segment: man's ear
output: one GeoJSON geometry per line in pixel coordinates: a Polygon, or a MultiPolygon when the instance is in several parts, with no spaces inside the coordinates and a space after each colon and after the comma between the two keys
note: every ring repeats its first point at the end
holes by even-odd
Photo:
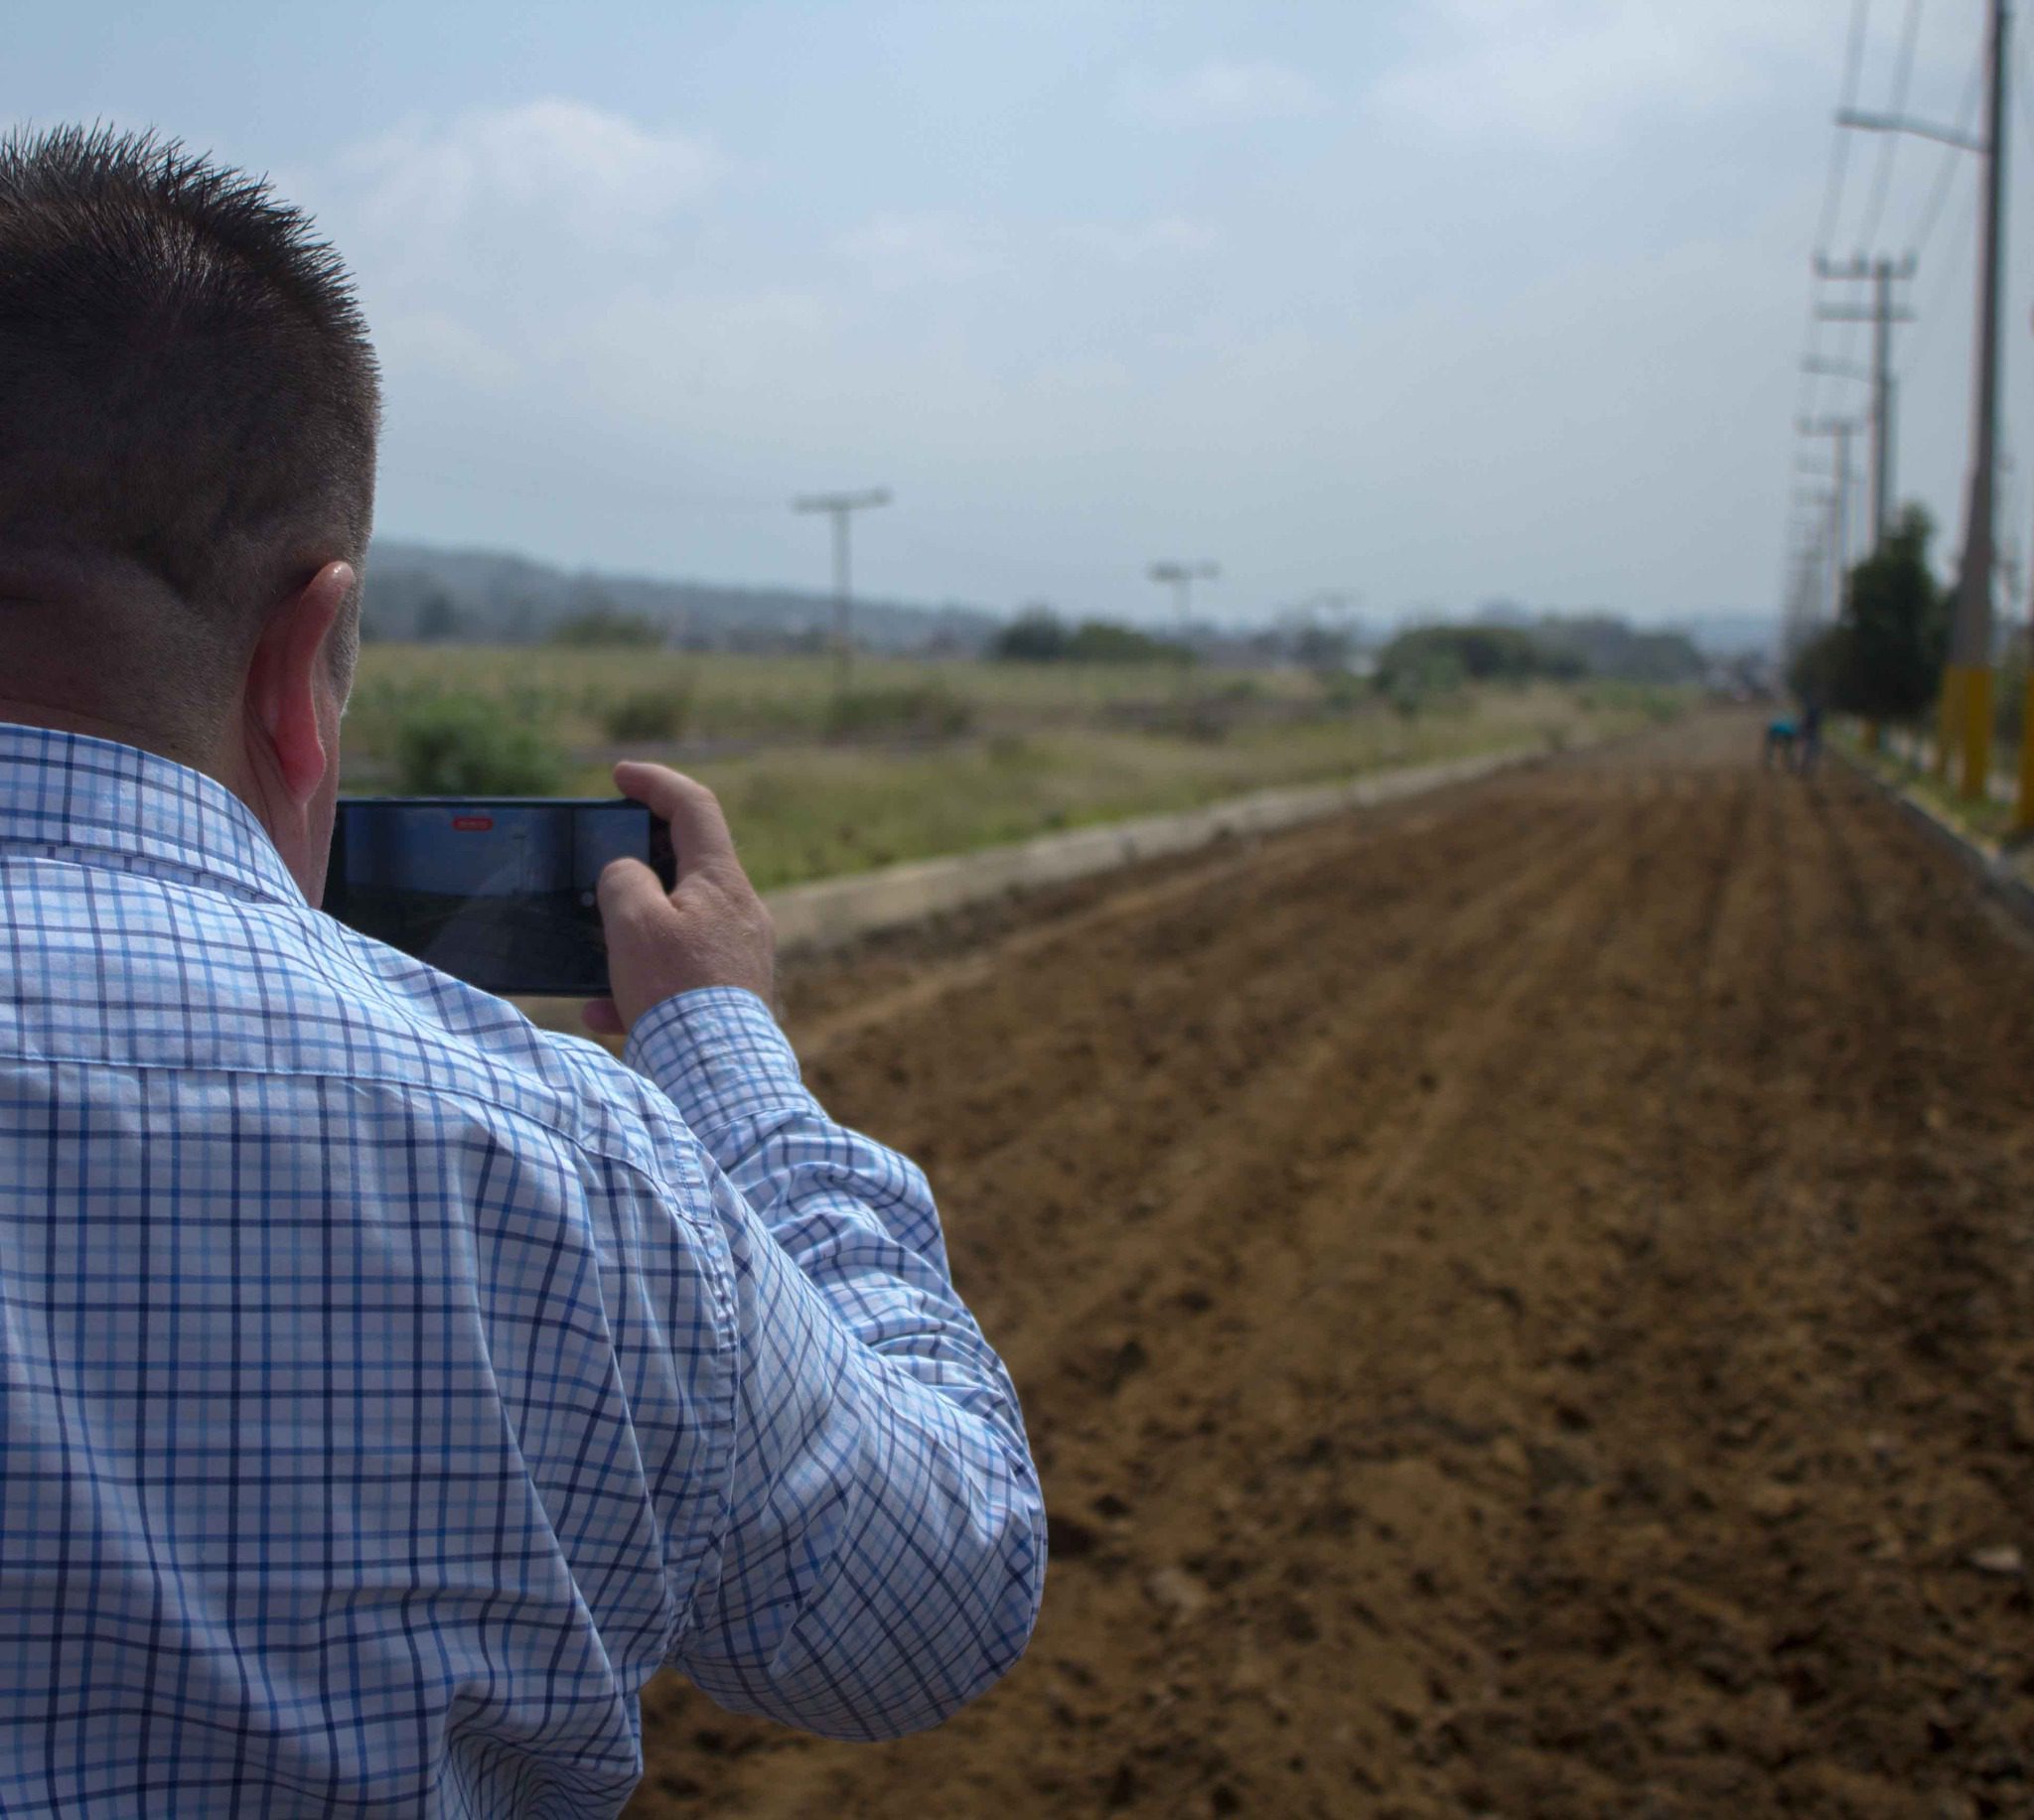
{"type": "Polygon", "coordinates": [[[301,806],[315,794],[335,755],[327,751],[320,709],[338,689],[329,645],[357,579],[352,565],[336,561],[324,565],[302,589],[279,604],[270,615],[250,662],[245,699],[250,719],[270,750],[282,787],[292,803],[301,806]]]}

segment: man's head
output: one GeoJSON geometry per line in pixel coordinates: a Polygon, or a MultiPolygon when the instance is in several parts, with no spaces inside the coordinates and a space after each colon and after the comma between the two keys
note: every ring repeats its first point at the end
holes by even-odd
{"type": "Polygon", "coordinates": [[[371,524],[378,396],[375,360],[344,266],[303,214],[276,200],[262,181],[220,168],[149,136],[71,128],[0,138],[0,716],[120,738],[218,775],[256,810],[313,902],[320,891],[337,774],[337,735],[358,637],[358,580],[371,524]]]}

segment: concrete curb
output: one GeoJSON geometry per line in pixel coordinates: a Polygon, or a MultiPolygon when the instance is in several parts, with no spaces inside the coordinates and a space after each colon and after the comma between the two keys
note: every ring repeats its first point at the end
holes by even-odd
{"type": "Polygon", "coordinates": [[[1996,845],[1963,829],[1933,803],[1883,775],[1860,755],[1837,748],[1834,755],[1958,858],[1978,881],[2034,931],[2034,886],[1996,845]]]}
{"type": "Polygon", "coordinates": [[[1376,806],[1486,776],[1547,757],[1544,747],[1536,746],[1364,775],[1346,783],[1266,789],[1190,811],[1113,822],[964,854],[897,865],[862,874],[786,888],[766,895],[782,950],[819,949],[1022,890],[1063,884],[1152,859],[1191,851],[1224,836],[1263,834],[1348,810],[1376,806]]]}

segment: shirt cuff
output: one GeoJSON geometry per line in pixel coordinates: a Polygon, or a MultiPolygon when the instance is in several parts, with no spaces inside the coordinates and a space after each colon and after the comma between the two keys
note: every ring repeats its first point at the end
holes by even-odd
{"type": "Polygon", "coordinates": [[[815,1104],[802,1086],[796,1055],[762,999],[750,991],[735,987],[709,987],[681,993],[654,1006],[636,1021],[624,1051],[623,1061],[647,1077],[671,1100],[688,1126],[703,1138],[735,1122],[785,1111],[809,1112],[815,1104]]]}

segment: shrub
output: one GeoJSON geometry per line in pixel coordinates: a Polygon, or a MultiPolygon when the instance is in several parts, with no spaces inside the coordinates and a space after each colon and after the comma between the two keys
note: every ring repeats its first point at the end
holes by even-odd
{"type": "Polygon", "coordinates": [[[973,724],[974,704],[957,695],[944,682],[934,681],[921,684],[848,691],[834,696],[828,704],[824,724],[827,737],[836,739],[886,732],[935,738],[954,738],[973,724]]]}
{"type": "Polygon", "coordinates": [[[1221,694],[1200,694],[1182,698],[1164,706],[1151,715],[1146,722],[1149,731],[1162,736],[1212,745],[1224,743],[1233,731],[1236,698],[1221,694]]]}
{"type": "Polygon", "coordinates": [[[1336,711],[1354,710],[1364,705],[1373,693],[1368,679],[1346,669],[1317,673],[1321,689],[1323,706],[1336,711]]]}
{"type": "Polygon", "coordinates": [[[681,736],[689,719],[690,701],[689,689],[681,687],[639,691],[607,703],[601,713],[601,721],[611,739],[621,743],[676,740],[681,736]]]}
{"type": "Polygon", "coordinates": [[[538,726],[516,719],[506,706],[472,694],[446,694],[413,702],[404,709],[393,739],[397,787],[404,793],[431,795],[549,794],[558,788],[563,776],[563,760],[538,726]]]}

